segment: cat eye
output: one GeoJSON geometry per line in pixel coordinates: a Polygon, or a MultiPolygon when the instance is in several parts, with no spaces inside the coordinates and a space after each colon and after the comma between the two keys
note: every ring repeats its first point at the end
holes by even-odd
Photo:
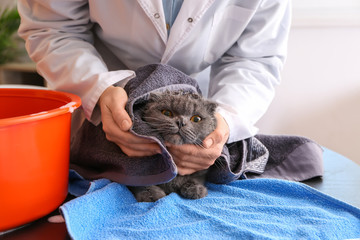
{"type": "Polygon", "coordinates": [[[190,118],[191,121],[196,123],[201,121],[202,119],[199,115],[195,115],[190,118]]]}
{"type": "Polygon", "coordinates": [[[171,117],[173,117],[173,113],[171,111],[167,110],[162,110],[161,113],[166,116],[171,117]]]}

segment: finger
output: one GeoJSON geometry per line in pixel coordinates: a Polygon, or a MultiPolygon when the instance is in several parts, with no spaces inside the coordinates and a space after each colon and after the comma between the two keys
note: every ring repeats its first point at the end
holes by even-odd
{"type": "Polygon", "coordinates": [[[128,114],[125,109],[128,98],[124,88],[110,86],[103,92],[99,100],[99,104],[101,109],[101,114],[103,126],[103,129],[106,135],[107,140],[113,142],[119,146],[123,152],[129,156],[148,156],[156,154],[162,152],[158,144],[151,140],[137,136],[136,136],[128,131],[132,127],[132,122],[128,114]]]}
{"type": "Polygon", "coordinates": [[[205,138],[203,142],[203,146],[208,149],[209,148],[212,146],[213,146],[214,142],[212,134],[209,135],[209,136],[205,138]]]}
{"type": "Polygon", "coordinates": [[[120,128],[124,131],[128,131],[132,124],[131,120],[125,109],[126,104],[128,99],[128,97],[124,89],[119,87],[110,86],[103,92],[99,100],[99,105],[101,109],[101,117],[103,122],[112,121],[120,128]]]}
{"type": "Polygon", "coordinates": [[[123,152],[129,156],[148,156],[161,153],[161,149],[159,145],[152,140],[139,137],[136,136],[129,132],[125,132],[124,134],[123,132],[120,138],[116,138],[113,142],[119,146],[122,150],[123,152]]]}
{"type": "Polygon", "coordinates": [[[179,164],[176,165],[178,170],[179,174],[182,175],[190,174],[201,170],[207,169],[213,164],[206,164],[205,166],[201,165],[193,164],[190,162],[185,162],[187,163],[181,162],[183,163],[179,164]]]}
{"type": "Polygon", "coordinates": [[[184,175],[188,175],[197,172],[195,171],[199,171],[195,169],[191,169],[178,167],[177,170],[178,170],[178,174],[182,176],[184,175]]]}
{"type": "Polygon", "coordinates": [[[113,91],[116,91],[115,95],[113,95],[115,99],[112,100],[115,101],[110,104],[112,104],[112,109],[111,114],[112,112],[112,117],[117,125],[118,126],[124,131],[128,131],[131,127],[132,126],[132,122],[130,117],[126,111],[125,108],[128,98],[126,93],[124,89],[122,88],[117,88],[113,91]]]}
{"type": "Polygon", "coordinates": [[[196,145],[189,144],[179,145],[172,145],[166,144],[167,147],[170,153],[175,156],[178,160],[178,161],[182,161],[195,162],[202,166],[207,165],[206,163],[210,160],[214,160],[218,157],[221,150],[218,149],[218,145],[208,149],[200,147],[196,145]]]}
{"type": "Polygon", "coordinates": [[[106,132],[107,132],[107,139],[118,144],[128,144],[126,145],[135,144],[144,144],[155,143],[153,140],[141,137],[135,135],[130,132],[125,132],[120,129],[116,127],[114,130],[108,131],[103,130],[106,132]]]}
{"type": "Polygon", "coordinates": [[[208,149],[214,146],[223,142],[223,136],[220,130],[216,129],[205,138],[203,142],[203,146],[208,149]]]}
{"type": "Polygon", "coordinates": [[[121,150],[128,156],[133,157],[143,157],[150,156],[161,153],[161,151],[159,147],[158,146],[152,149],[151,147],[149,148],[145,148],[141,149],[133,148],[126,146],[120,146],[121,150]]]}
{"type": "Polygon", "coordinates": [[[181,162],[175,162],[178,170],[178,172],[180,175],[184,175],[191,174],[198,171],[206,169],[207,169],[213,164],[204,164],[206,165],[199,164],[195,164],[191,162],[179,161],[181,162]]]}
{"type": "Polygon", "coordinates": [[[217,158],[209,158],[208,155],[203,155],[206,157],[198,157],[183,155],[182,154],[178,155],[173,153],[171,153],[172,156],[174,161],[178,168],[179,167],[185,169],[200,170],[209,168],[212,164],[213,165],[216,159],[217,158]]]}
{"type": "Polygon", "coordinates": [[[203,162],[202,161],[196,162],[186,159],[182,158],[182,156],[172,155],[174,161],[177,166],[182,168],[197,169],[201,169],[205,167],[207,167],[207,165],[204,166],[203,162]]]}
{"type": "Polygon", "coordinates": [[[126,147],[133,150],[134,151],[148,152],[157,153],[161,153],[160,148],[160,146],[156,143],[146,143],[144,144],[127,144],[126,147]]]}
{"type": "Polygon", "coordinates": [[[198,149],[200,149],[200,147],[192,144],[174,145],[173,144],[165,143],[165,145],[170,151],[175,153],[179,155],[193,155],[197,153],[198,149]]]}
{"type": "Polygon", "coordinates": [[[106,134],[106,138],[110,141],[115,143],[121,148],[123,152],[129,156],[148,156],[156,154],[161,152],[159,145],[154,142],[153,140],[145,138],[139,137],[129,132],[125,132],[118,128],[116,124],[109,118],[109,123],[105,125],[105,122],[103,125],[103,129],[106,134]]]}
{"type": "Polygon", "coordinates": [[[206,148],[210,148],[218,144],[225,144],[229,136],[229,129],[228,125],[225,120],[220,114],[216,113],[217,125],[216,129],[205,138],[203,142],[203,146],[206,148]]]}

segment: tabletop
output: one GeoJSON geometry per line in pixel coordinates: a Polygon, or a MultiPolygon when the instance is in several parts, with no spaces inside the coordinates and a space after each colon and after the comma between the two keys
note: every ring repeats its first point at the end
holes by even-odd
{"type": "MultiPolygon", "coordinates": [[[[360,208],[360,166],[354,162],[339,154],[329,150],[324,150],[324,175],[320,179],[320,177],[305,181],[304,183],[324,193],[354,206],[360,208]]],[[[70,239],[66,229],[65,223],[49,223],[47,220],[49,216],[59,214],[55,211],[47,216],[14,230],[4,233],[0,233],[0,240],[41,239],[63,240],[70,239]]]]}
{"type": "Polygon", "coordinates": [[[356,207],[360,208],[360,165],[337,153],[329,150],[325,150],[323,155],[324,161],[324,174],[322,178],[316,178],[302,182],[326,194],[343,201],[356,207]]]}

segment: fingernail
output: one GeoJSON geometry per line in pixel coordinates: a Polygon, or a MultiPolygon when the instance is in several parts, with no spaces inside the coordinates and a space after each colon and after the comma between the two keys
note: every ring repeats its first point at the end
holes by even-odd
{"type": "Polygon", "coordinates": [[[213,140],[211,139],[206,139],[208,140],[204,141],[204,146],[207,148],[211,147],[213,143],[213,140]]]}
{"type": "Polygon", "coordinates": [[[123,120],[121,124],[121,128],[124,130],[128,130],[130,128],[130,124],[128,120],[123,120]]]}

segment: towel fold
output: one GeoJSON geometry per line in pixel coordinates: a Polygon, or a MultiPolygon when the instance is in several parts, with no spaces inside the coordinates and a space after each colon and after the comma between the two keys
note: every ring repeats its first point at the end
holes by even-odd
{"type": "Polygon", "coordinates": [[[79,176],[73,176],[70,185],[70,191],[74,194],[85,194],[61,206],[61,211],[66,221],[67,228],[70,235],[74,240],[89,239],[222,239],[344,239],[358,238],[360,234],[360,209],[335,199],[301,183],[284,180],[266,179],[243,180],[224,185],[207,184],[209,192],[207,197],[196,200],[185,199],[174,193],[152,203],[138,203],[126,186],[104,179],[87,182],[79,176]]]}

